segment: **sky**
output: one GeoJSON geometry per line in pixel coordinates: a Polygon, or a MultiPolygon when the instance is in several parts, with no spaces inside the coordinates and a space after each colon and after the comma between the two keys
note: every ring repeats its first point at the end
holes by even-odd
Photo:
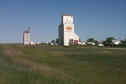
{"type": "Polygon", "coordinates": [[[97,40],[102,41],[111,36],[116,38],[117,39],[125,39],[126,37],[126,0],[0,0],[0,43],[22,43],[23,39],[23,32],[28,28],[26,27],[30,27],[31,35],[31,40],[35,42],[48,42],[58,37],[58,27],[61,23],[61,15],[64,14],[72,14],[74,18],[75,32],[80,38],[81,40],[86,41],[87,39],[92,37],[97,40]]]}

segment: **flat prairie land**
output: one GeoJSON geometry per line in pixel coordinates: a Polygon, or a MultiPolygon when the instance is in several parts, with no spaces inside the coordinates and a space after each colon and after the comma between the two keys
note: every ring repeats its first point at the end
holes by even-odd
{"type": "Polygon", "coordinates": [[[54,46],[48,46],[38,45],[34,46],[14,45],[7,45],[1,44],[0,47],[0,84],[126,84],[126,50],[124,49],[115,49],[95,48],[79,48],[73,47],[75,48],[70,47],[54,46]]]}

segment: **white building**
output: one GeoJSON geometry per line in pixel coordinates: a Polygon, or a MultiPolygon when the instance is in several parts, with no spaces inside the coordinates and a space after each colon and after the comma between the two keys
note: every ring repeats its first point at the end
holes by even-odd
{"type": "Polygon", "coordinates": [[[36,45],[36,43],[32,41],[31,40],[30,45],[36,45]]]}
{"type": "Polygon", "coordinates": [[[78,36],[74,33],[74,29],[73,16],[72,15],[68,15],[64,14],[63,16],[62,14],[62,21],[60,26],[59,27],[59,45],[70,46],[68,45],[74,44],[72,45],[77,44],[79,43],[79,36],[78,36]]]}
{"type": "Polygon", "coordinates": [[[96,44],[93,42],[87,42],[88,46],[89,45],[95,46],[96,44]]]}
{"type": "Polygon", "coordinates": [[[82,45],[86,45],[86,42],[85,41],[81,41],[77,44],[82,45]]]}
{"type": "Polygon", "coordinates": [[[25,45],[29,45],[30,43],[30,33],[29,29],[27,30],[25,30],[23,34],[23,44],[25,45]]]}
{"type": "Polygon", "coordinates": [[[119,40],[112,40],[112,41],[114,45],[118,45],[122,42],[119,40]]]}
{"type": "Polygon", "coordinates": [[[98,45],[99,46],[104,46],[103,42],[100,42],[99,40],[98,45]]]}

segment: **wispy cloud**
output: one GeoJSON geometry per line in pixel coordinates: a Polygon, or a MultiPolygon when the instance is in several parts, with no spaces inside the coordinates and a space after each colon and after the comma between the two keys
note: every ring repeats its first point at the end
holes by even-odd
{"type": "Polygon", "coordinates": [[[0,9],[0,13],[1,15],[4,11],[0,9]]]}

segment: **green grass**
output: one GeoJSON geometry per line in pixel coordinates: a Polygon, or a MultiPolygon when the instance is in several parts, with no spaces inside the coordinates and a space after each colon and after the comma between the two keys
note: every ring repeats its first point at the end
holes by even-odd
{"type": "Polygon", "coordinates": [[[115,49],[94,48],[96,47],[88,48],[76,48],[57,46],[58,47],[52,46],[33,46],[13,45],[0,45],[0,84],[126,84],[126,50],[115,49]]]}

